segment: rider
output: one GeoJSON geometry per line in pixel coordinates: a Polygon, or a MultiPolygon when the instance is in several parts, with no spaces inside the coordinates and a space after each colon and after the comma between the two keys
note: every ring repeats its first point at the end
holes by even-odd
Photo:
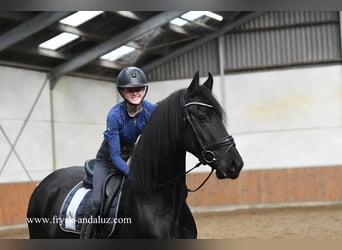
{"type": "MultiPolygon", "coordinates": [[[[96,161],[93,176],[93,195],[90,207],[88,210],[88,216],[96,217],[98,215],[101,203],[102,192],[102,188],[105,178],[111,173],[116,172],[120,172],[125,176],[130,177],[129,168],[127,161],[131,155],[138,137],[142,132],[151,114],[154,109],[154,105],[150,102],[144,99],[148,90],[148,83],[145,74],[140,68],[134,67],[127,67],[121,70],[117,78],[117,89],[124,100],[111,108],[107,116],[107,128],[104,132],[104,139],[96,156],[96,161]]],[[[93,236],[94,224],[83,224],[81,234],[81,238],[90,238],[93,236]]]]}

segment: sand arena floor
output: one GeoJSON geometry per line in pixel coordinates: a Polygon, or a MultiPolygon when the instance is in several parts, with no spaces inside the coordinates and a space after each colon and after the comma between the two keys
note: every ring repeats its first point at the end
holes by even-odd
{"type": "MultiPolygon", "coordinates": [[[[209,212],[193,213],[197,224],[199,239],[287,239],[342,239],[342,205],[334,205],[332,206],[304,207],[276,208],[271,208],[249,209],[224,212],[209,212]]],[[[0,239],[28,239],[28,231],[26,227],[9,229],[8,227],[4,230],[0,230],[0,239]]]]}

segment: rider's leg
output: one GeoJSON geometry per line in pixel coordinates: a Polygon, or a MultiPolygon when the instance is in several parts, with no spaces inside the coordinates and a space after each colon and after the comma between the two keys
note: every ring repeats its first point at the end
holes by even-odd
{"type": "MultiPolygon", "coordinates": [[[[99,163],[101,162],[96,162],[93,175],[93,193],[92,198],[88,207],[87,210],[86,214],[87,218],[94,218],[94,222],[96,222],[97,216],[99,215],[100,205],[101,207],[102,191],[102,187],[105,179],[108,175],[110,171],[106,165],[99,163]]],[[[87,239],[94,238],[96,223],[85,223],[82,225],[81,234],[80,238],[87,239]]]]}

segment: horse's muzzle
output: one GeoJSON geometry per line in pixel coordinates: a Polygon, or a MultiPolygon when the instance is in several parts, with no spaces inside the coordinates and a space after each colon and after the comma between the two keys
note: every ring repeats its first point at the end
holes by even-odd
{"type": "Polygon", "coordinates": [[[242,160],[234,159],[229,166],[225,168],[219,167],[216,170],[216,174],[217,178],[222,179],[227,178],[234,179],[238,178],[240,173],[243,166],[243,162],[242,160]]]}

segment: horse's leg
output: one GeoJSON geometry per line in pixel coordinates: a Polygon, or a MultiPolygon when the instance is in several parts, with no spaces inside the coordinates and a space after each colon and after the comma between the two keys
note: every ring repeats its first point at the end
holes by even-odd
{"type": "Polygon", "coordinates": [[[55,202],[58,201],[58,196],[60,193],[60,188],[51,186],[46,183],[45,184],[38,186],[35,192],[32,196],[28,211],[27,217],[29,230],[30,238],[56,238],[56,234],[59,229],[59,225],[60,219],[58,213],[55,213],[59,204],[55,202]]]}
{"type": "Polygon", "coordinates": [[[191,239],[196,239],[197,237],[197,229],[195,221],[191,212],[185,201],[184,204],[181,209],[180,212],[178,219],[177,231],[176,238],[191,239]]]}

